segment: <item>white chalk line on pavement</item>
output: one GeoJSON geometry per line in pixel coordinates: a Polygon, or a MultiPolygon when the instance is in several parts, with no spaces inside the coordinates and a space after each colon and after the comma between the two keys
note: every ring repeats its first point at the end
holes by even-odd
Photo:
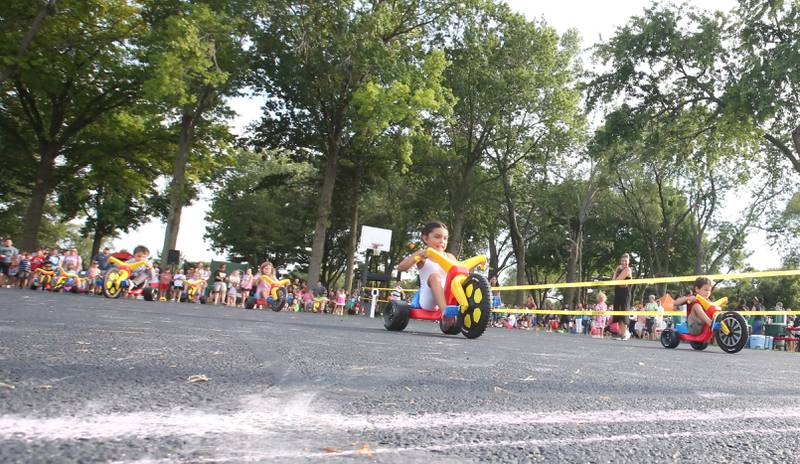
{"type": "MultiPolygon", "coordinates": [[[[659,440],[672,440],[696,437],[699,432],[695,430],[646,434],[595,435],[586,437],[567,437],[515,440],[492,440],[462,443],[401,447],[381,447],[357,446],[353,449],[339,450],[331,448],[316,452],[299,451],[277,452],[257,452],[249,451],[230,456],[215,456],[206,458],[194,456],[187,461],[194,463],[251,462],[282,459],[320,459],[333,457],[366,456],[371,457],[376,454],[399,454],[413,452],[442,452],[473,449],[553,447],[564,446],[587,445],[602,443],[659,440]]],[[[702,431],[702,437],[772,435],[788,435],[800,432],[800,427],[788,427],[786,428],[751,428],[745,429],[702,431]]],[[[172,458],[168,459],[142,459],[130,461],[116,461],[115,464],[159,464],[181,462],[180,459],[172,458]]]]}
{"type": "Polygon", "coordinates": [[[103,439],[129,436],[144,437],[236,435],[255,436],[288,432],[329,431],[327,432],[410,429],[439,429],[444,428],[463,429],[474,427],[483,429],[527,425],[577,425],[633,423],[741,421],[751,419],[800,420],[800,410],[787,409],[701,410],[680,409],[651,411],[599,410],[583,412],[566,411],[534,412],[515,411],[486,413],[420,414],[416,415],[404,414],[351,415],[327,412],[311,405],[317,396],[311,392],[278,398],[253,395],[243,398],[240,410],[229,413],[216,413],[194,410],[145,411],[117,414],[88,414],[80,416],[71,416],[36,418],[8,415],[0,416],[0,439],[43,440],[103,439]]]}

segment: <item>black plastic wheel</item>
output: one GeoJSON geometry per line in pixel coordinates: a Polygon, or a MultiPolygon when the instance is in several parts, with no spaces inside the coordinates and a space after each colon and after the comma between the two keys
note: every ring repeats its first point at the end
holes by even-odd
{"type": "Polygon", "coordinates": [[[704,350],[708,347],[708,343],[694,341],[689,343],[694,350],[700,351],[704,350]]]}
{"type": "Polygon", "coordinates": [[[179,301],[183,303],[186,302],[187,302],[187,296],[185,292],[181,292],[179,297],[179,301]]]}
{"type": "Polygon", "coordinates": [[[491,288],[487,279],[483,275],[473,273],[468,276],[463,285],[464,291],[467,298],[468,304],[467,308],[462,308],[460,317],[461,323],[461,333],[467,338],[472,339],[480,337],[484,332],[488,324],[491,314],[491,307],[492,301],[491,288]]]}
{"type": "Polygon", "coordinates": [[[394,331],[401,331],[405,329],[409,321],[410,313],[408,304],[403,303],[392,300],[384,308],[383,313],[384,325],[387,330],[394,331]]]}
{"type": "Polygon", "coordinates": [[[143,291],[143,296],[146,301],[158,301],[159,299],[159,289],[155,287],[146,287],[143,291]]]}
{"type": "Polygon", "coordinates": [[[122,293],[121,281],[121,277],[119,269],[115,267],[110,267],[107,271],[103,279],[102,292],[105,297],[114,299],[119,298],[122,293]]]}
{"type": "Polygon", "coordinates": [[[662,331],[660,340],[663,347],[670,349],[675,349],[680,343],[680,339],[678,333],[673,329],[668,328],[662,331]]]}
{"type": "Polygon", "coordinates": [[[451,335],[456,335],[460,333],[462,328],[462,324],[459,316],[443,316],[439,323],[440,328],[444,334],[451,335]]]}
{"type": "Polygon", "coordinates": [[[748,339],[748,327],[743,316],[735,312],[729,311],[721,315],[717,320],[725,324],[729,330],[729,334],[725,334],[720,330],[715,332],[715,339],[720,348],[727,353],[736,353],[740,351],[747,345],[748,339]]]}
{"type": "Polygon", "coordinates": [[[287,296],[287,292],[285,288],[281,287],[276,290],[277,298],[272,300],[271,305],[271,309],[276,312],[280,311],[286,306],[287,296]]]}
{"type": "Polygon", "coordinates": [[[252,309],[255,307],[256,303],[256,297],[251,296],[246,299],[244,303],[244,307],[247,309],[252,309]]]}

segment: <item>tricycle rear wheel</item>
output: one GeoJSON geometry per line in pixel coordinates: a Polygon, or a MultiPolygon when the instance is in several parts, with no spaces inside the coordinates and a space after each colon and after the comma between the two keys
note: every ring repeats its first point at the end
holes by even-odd
{"type": "Polygon", "coordinates": [[[384,308],[383,313],[384,325],[387,330],[394,331],[401,331],[405,329],[409,321],[410,316],[409,305],[392,299],[384,308]]]}
{"type": "Polygon", "coordinates": [[[462,325],[460,316],[443,316],[439,322],[440,328],[444,334],[451,335],[456,335],[460,333],[462,329],[462,325]]]}
{"type": "Polygon", "coordinates": [[[272,311],[278,312],[282,310],[286,304],[287,298],[287,293],[286,289],[281,287],[277,289],[276,293],[278,297],[270,302],[272,311]]]}
{"type": "Polygon", "coordinates": [[[708,343],[693,341],[694,342],[690,342],[691,347],[695,350],[701,351],[706,349],[708,347],[708,343]]]}
{"type": "Polygon", "coordinates": [[[680,343],[680,339],[678,333],[673,329],[668,328],[663,330],[660,339],[662,346],[669,349],[673,349],[677,347],[680,343]]]}

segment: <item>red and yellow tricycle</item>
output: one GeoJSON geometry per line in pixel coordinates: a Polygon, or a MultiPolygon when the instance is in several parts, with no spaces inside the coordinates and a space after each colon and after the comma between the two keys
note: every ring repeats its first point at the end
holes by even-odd
{"type": "MultiPolygon", "coordinates": [[[[711,302],[701,295],[695,295],[695,299],[702,307],[707,316],[712,320],[712,326],[706,325],[700,334],[695,335],[689,334],[687,322],[683,322],[674,328],[666,328],[661,335],[661,343],[665,348],[674,349],[683,341],[688,341],[694,350],[703,350],[707,348],[712,339],[715,339],[720,348],[727,353],[736,353],[742,350],[746,345],[749,337],[747,324],[743,316],[733,311],[722,311],[721,307],[727,304],[727,297],[711,302]]],[[[692,306],[687,305],[687,318],[692,306]]],[[[671,310],[668,304],[664,304],[664,309],[671,310]]]]}
{"type": "Polygon", "coordinates": [[[441,266],[446,272],[445,289],[445,298],[448,308],[421,308],[419,301],[419,292],[416,293],[410,304],[396,300],[389,301],[383,309],[384,326],[389,331],[401,331],[405,329],[410,319],[438,321],[442,332],[449,335],[461,334],[467,338],[472,339],[480,337],[487,327],[491,314],[492,305],[491,288],[486,277],[469,271],[478,266],[485,268],[487,261],[485,256],[479,255],[460,262],[454,260],[432,248],[426,248],[426,256],[441,266]]]}

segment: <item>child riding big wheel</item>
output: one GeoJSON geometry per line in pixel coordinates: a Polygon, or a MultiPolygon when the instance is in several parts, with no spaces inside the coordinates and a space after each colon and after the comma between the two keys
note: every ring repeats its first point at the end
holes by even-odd
{"type": "Polygon", "coordinates": [[[692,348],[699,351],[705,349],[714,338],[721,349],[727,353],[737,353],[748,343],[748,331],[746,322],[742,316],[734,311],[724,311],[720,308],[727,303],[727,297],[713,302],[709,301],[713,283],[708,277],[698,277],[694,283],[694,288],[691,294],[677,298],[673,301],[665,296],[662,300],[664,305],[673,307],[687,304],[687,322],[674,328],[666,328],[661,335],[661,344],[666,348],[673,349],[677,347],[682,340],[690,343],[692,348]]]}
{"type": "Polygon", "coordinates": [[[392,300],[384,311],[384,326],[390,330],[403,330],[409,319],[439,320],[442,332],[452,335],[460,333],[469,338],[477,338],[482,334],[488,323],[491,311],[491,288],[487,279],[482,275],[470,273],[475,267],[486,264],[486,258],[478,255],[463,262],[458,262],[454,255],[445,251],[449,237],[448,229],[442,222],[434,221],[425,225],[421,232],[422,241],[428,248],[419,250],[406,257],[397,266],[398,271],[403,272],[416,265],[419,272],[420,288],[410,306],[397,300],[392,300]]]}

